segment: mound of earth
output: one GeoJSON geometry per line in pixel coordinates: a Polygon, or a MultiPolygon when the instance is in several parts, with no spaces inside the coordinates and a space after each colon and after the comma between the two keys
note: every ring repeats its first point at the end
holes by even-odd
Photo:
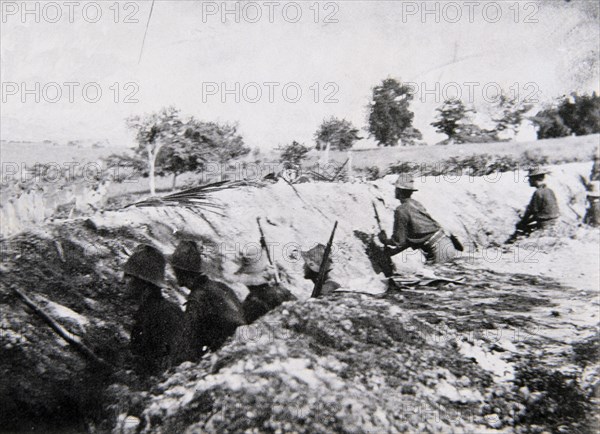
{"type": "MultiPolygon", "coordinates": [[[[101,430],[160,432],[289,432],[361,432],[525,430],[586,431],[598,391],[598,362],[588,354],[598,349],[598,232],[577,226],[577,213],[582,214],[585,192],[579,178],[590,173],[591,162],[556,166],[549,182],[558,196],[563,218],[556,238],[532,238],[505,249],[502,245],[532,193],[521,173],[505,173],[496,178],[422,178],[417,197],[444,226],[459,236],[468,248],[453,267],[425,268],[420,254],[411,251],[394,259],[400,273],[437,273],[451,278],[464,277],[467,284],[447,284],[437,287],[401,287],[382,295],[355,294],[351,291],[382,294],[388,283],[375,272],[366,244],[377,231],[372,204],[374,200],[387,230],[391,230],[394,202],[392,178],[369,184],[314,183],[294,186],[281,182],[261,188],[247,187],[215,193],[212,199],[224,206],[223,215],[178,207],[131,208],[97,214],[90,218],[56,222],[2,241],[4,265],[0,278],[0,373],[0,425],[10,430],[101,430]],[[282,273],[299,301],[285,304],[257,323],[240,329],[225,347],[196,364],[187,363],[171,369],[162,378],[140,379],[134,374],[128,344],[135,304],[120,281],[123,262],[139,242],[149,242],[170,255],[180,238],[194,237],[204,242],[207,274],[229,283],[243,299],[247,290],[234,278],[240,252],[259,249],[256,217],[262,217],[267,240],[282,273]],[[303,277],[300,251],[326,241],[335,220],[340,220],[333,252],[334,276],[346,292],[318,300],[307,300],[313,287],[303,277]],[[14,295],[12,287],[24,292],[68,331],[115,368],[105,373],[72,349],[14,295]]],[[[164,296],[183,305],[187,293],[177,287],[169,270],[164,296]]]]}

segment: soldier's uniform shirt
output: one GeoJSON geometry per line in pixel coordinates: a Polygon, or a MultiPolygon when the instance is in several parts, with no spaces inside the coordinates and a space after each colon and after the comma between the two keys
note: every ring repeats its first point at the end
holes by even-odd
{"type": "Polygon", "coordinates": [[[137,364],[141,372],[150,375],[158,373],[168,367],[170,356],[174,350],[177,337],[180,329],[183,313],[176,304],[163,298],[160,292],[160,288],[154,288],[146,295],[134,317],[134,324],[131,335],[131,349],[133,354],[137,356],[137,364]]]}
{"type": "Polygon", "coordinates": [[[176,362],[197,360],[204,352],[203,347],[207,347],[214,352],[221,347],[226,340],[235,333],[236,328],[246,324],[243,313],[243,308],[233,290],[223,283],[207,280],[190,289],[183,321],[183,329],[176,358],[176,362]]]}
{"type": "Polygon", "coordinates": [[[523,217],[522,222],[525,224],[535,221],[541,226],[547,223],[552,222],[559,217],[559,209],[557,200],[554,192],[543,184],[538,187],[534,193],[523,217]]]}
{"type": "Polygon", "coordinates": [[[590,204],[586,212],[585,216],[583,220],[584,223],[594,227],[600,227],[600,200],[596,200],[590,204]]]}
{"type": "Polygon", "coordinates": [[[250,292],[242,305],[246,322],[251,323],[286,301],[296,300],[296,297],[288,290],[280,285],[277,286],[266,283],[262,285],[253,285],[247,286],[250,292]]]}
{"type": "Polygon", "coordinates": [[[402,250],[408,248],[421,248],[423,244],[441,229],[440,225],[428,214],[423,206],[416,200],[410,198],[403,199],[402,203],[395,211],[392,239],[394,245],[402,250]]]}

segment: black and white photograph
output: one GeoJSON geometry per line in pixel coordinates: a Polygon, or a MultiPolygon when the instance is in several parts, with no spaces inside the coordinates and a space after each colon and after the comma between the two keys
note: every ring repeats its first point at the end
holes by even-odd
{"type": "Polygon", "coordinates": [[[600,3],[596,0],[363,0],[245,1],[161,0],[0,0],[0,433],[109,434],[385,434],[400,433],[597,434],[600,430],[600,3]]]}

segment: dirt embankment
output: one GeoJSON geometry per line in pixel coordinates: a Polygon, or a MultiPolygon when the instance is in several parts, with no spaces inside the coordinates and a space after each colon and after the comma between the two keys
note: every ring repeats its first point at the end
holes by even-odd
{"type": "MultiPolygon", "coordinates": [[[[590,174],[591,162],[557,166],[549,182],[559,198],[563,219],[557,239],[539,238],[505,249],[496,246],[509,236],[517,217],[516,208],[523,209],[532,192],[522,174],[506,173],[494,178],[422,179],[416,196],[444,226],[464,240],[468,250],[455,266],[438,268],[436,272],[452,277],[466,277],[467,284],[432,288],[403,288],[378,297],[346,293],[315,301],[306,301],[312,287],[303,277],[299,252],[326,240],[335,220],[340,220],[334,249],[335,277],[346,289],[377,293],[386,288],[381,275],[375,275],[361,236],[377,232],[371,202],[375,200],[386,228],[391,231],[392,211],[396,205],[389,178],[370,184],[302,184],[295,191],[283,182],[262,188],[246,187],[213,195],[225,206],[225,217],[178,208],[134,208],[46,226],[8,239],[2,245],[7,272],[1,276],[0,401],[2,425],[13,430],[27,424],[42,429],[66,429],[64,420],[72,420],[74,430],[111,426],[118,418],[121,430],[140,429],[146,432],[238,432],[243,430],[316,432],[329,431],[362,432],[524,430],[587,430],[594,395],[598,393],[598,365],[589,352],[598,350],[598,231],[577,227],[577,212],[582,213],[585,193],[578,176],[590,174]],[[208,273],[230,283],[242,298],[246,291],[234,278],[238,252],[258,248],[256,217],[263,217],[265,232],[275,257],[300,301],[282,306],[259,323],[242,329],[222,350],[197,364],[183,364],[159,381],[141,382],[130,372],[131,360],[127,347],[135,304],[119,281],[122,262],[138,242],[151,242],[169,255],[180,237],[193,236],[205,241],[208,273]],[[117,376],[99,374],[14,297],[9,285],[17,286],[104,359],[120,368],[117,376]]],[[[420,255],[410,252],[395,259],[400,272],[424,272],[420,255]]],[[[170,274],[166,295],[182,304],[186,292],[176,289],[170,274]]]]}

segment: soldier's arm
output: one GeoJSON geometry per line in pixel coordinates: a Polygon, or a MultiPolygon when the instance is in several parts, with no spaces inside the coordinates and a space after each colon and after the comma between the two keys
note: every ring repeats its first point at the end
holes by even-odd
{"type": "Polygon", "coordinates": [[[400,207],[396,210],[395,215],[393,233],[389,243],[388,244],[393,250],[393,254],[397,254],[410,247],[409,242],[407,236],[407,232],[409,225],[410,221],[410,217],[407,212],[402,208],[400,207]]]}
{"type": "Polygon", "coordinates": [[[539,202],[540,202],[537,190],[533,195],[531,199],[519,224],[520,225],[526,225],[535,219],[535,215],[539,212],[539,202]]]}

